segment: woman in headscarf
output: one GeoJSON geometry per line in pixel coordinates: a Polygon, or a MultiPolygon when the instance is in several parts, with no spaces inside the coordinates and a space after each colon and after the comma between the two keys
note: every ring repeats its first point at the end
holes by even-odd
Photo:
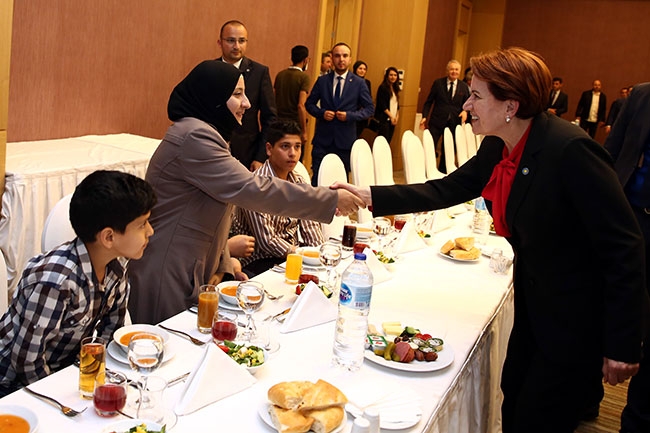
{"type": "Polygon", "coordinates": [[[294,184],[277,179],[255,176],[231,156],[228,141],[234,128],[241,124],[243,113],[250,105],[246,96],[243,76],[237,68],[221,61],[209,60],[198,64],[173,90],[168,103],[168,116],[173,122],[151,160],[145,177],[159,197],[150,219],[155,232],[143,257],[130,268],[132,288],[129,307],[134,323],[157,323],[184,310],[197,301],[199,285],[219,282],[225,277],[232,278],[233,272],[227,242],[233,205],[257,211],[325,222],[330,222],[337,210],[344,214],[353,213],[362,202],[355,196],[324,187],[314,188],[306,184],[294,184]]]}

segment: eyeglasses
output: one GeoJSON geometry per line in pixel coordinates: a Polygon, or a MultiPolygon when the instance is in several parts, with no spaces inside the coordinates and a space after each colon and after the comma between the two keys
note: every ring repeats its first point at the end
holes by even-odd
{"type": "Polygon", "coordinates": [[[226,38],[221,40],[224,41],[229,44],[234,45],[235,43],[239,43],[241,45],[246,44],[248,40],[245,38],[226,38]]]}

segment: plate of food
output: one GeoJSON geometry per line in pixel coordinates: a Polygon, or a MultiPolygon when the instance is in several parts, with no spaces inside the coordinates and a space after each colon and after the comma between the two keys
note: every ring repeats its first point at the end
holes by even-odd
{"type": "Polygon", "coordinates": [[[113,336],[113,340],[120,349],[125,353],[128,351],[128,346],[132,336],[136,334],[141,333],[157,335],[161,337],[165,346],[166,346],[170,339],[169,333],[163,329],[154,325],[144,324],[133,324],[124,326],[115,331],[113,336]]]}
{"type": "Polygon", "coordinates": [[[319,256],[320,252],[318,247],[313,247],[305,246],[296,248],[296,253],[302,255],[303,264],[311,266],[321,266],[321,264],[319,256]]]}
{"type": "Polygon", "coordinates": [[[282,428],[291,428],[283,431],[309,431],[314,432],[337,433],[344,430],[347,420],[347,415],[344,407],[347,402],[345,395],[333,385],[323,380],[319,380],[315,383],[308,381],[295,381],[281,382],[271,387],[267,393],[268,401],[263,402],[258,409],[259,417],[268,425],[280,432],[282,428]]]}
{"type": "Polygon", "coordinates": [[[356,239],[359,240],[367,240],[373,235],[373,231],[372,228],[357,225],[356,239]]]}
{"type": "Polygon", "coordinates": [[[461,262],[475,262],[479,261],[481,253],[480,249],[474,246],[475,239],[472,237],[459,237],[452,240],[448,240],[440,249],[439,254],[444,257],[451,260],[461,262]]]}
{"type": "Polygon", "coordinates": [[[130,432],[139,433],[165,433],[167,427],[151,421],[138,419],[128,419],[119,421],[108,426],[102,430],[102,433],[132,433],[130,432]]]}
{"type": "Polygon", "coordinates": [[[37,431],[39,422],[38,423],[38,418],[33,411],[23,406],[3,404],[4,405],[0,405],[0,431],[5,431],[5,427],[7,432],[13,431],[18,432],[33,433],[37,431]],[[10,429],[13,427],[14,430],[10,429]]]}

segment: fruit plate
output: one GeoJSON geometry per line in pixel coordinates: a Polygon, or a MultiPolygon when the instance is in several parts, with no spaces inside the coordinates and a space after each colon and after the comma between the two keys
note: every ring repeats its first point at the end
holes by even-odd
{"type": "Polygon", "coordinates": [[[454,353],[452,348],[446,341],[442,351],[438,352],[438,359],[432,362],[420,361],[415,360],[409,363],[404,363],[386,360],[381,356],[375,355],[373,351],[367,350],[364,352],[364,356],[367,360],[385,367],[392,369],[411,372],[430,372],[444,369],[452,363],[454,359],[454,353]]]}
{"type": "MultiPolygon", "coordinates": [[[[265,424],[266,424],[273,429],[275,429],[270,415],[268,411],[271,405],[272,404],[268,402],[263,402],[258,408],[258,414],[265,424]]],[[[337,433],[341,432],[345,429],[347,422],[347,413],[344,409],[343,415],[343,419],[339,426],[334,429],[329,433],[337,433]]],[[[314,430],[308,430],[311,432],[314,430]]]]}

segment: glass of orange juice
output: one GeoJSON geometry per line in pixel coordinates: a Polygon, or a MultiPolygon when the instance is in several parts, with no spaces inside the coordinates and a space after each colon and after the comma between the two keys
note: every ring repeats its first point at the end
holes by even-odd
{"type": "Polygon", "coordinates": [[[285,279],[286,283],[293,284],[297,283],[302,272],[302,255],[293,253],[287,255],[285,275],[285,279]]]}
{"type": "Polygon", "coordinates": [[[215,314],[218,310],[219,295],[216,285],[207,284],[205,285],[201,285],[199,289],[198,302],[197,329],[203,333],[210,333],[212,326],[212,320],[215,314]]]}

